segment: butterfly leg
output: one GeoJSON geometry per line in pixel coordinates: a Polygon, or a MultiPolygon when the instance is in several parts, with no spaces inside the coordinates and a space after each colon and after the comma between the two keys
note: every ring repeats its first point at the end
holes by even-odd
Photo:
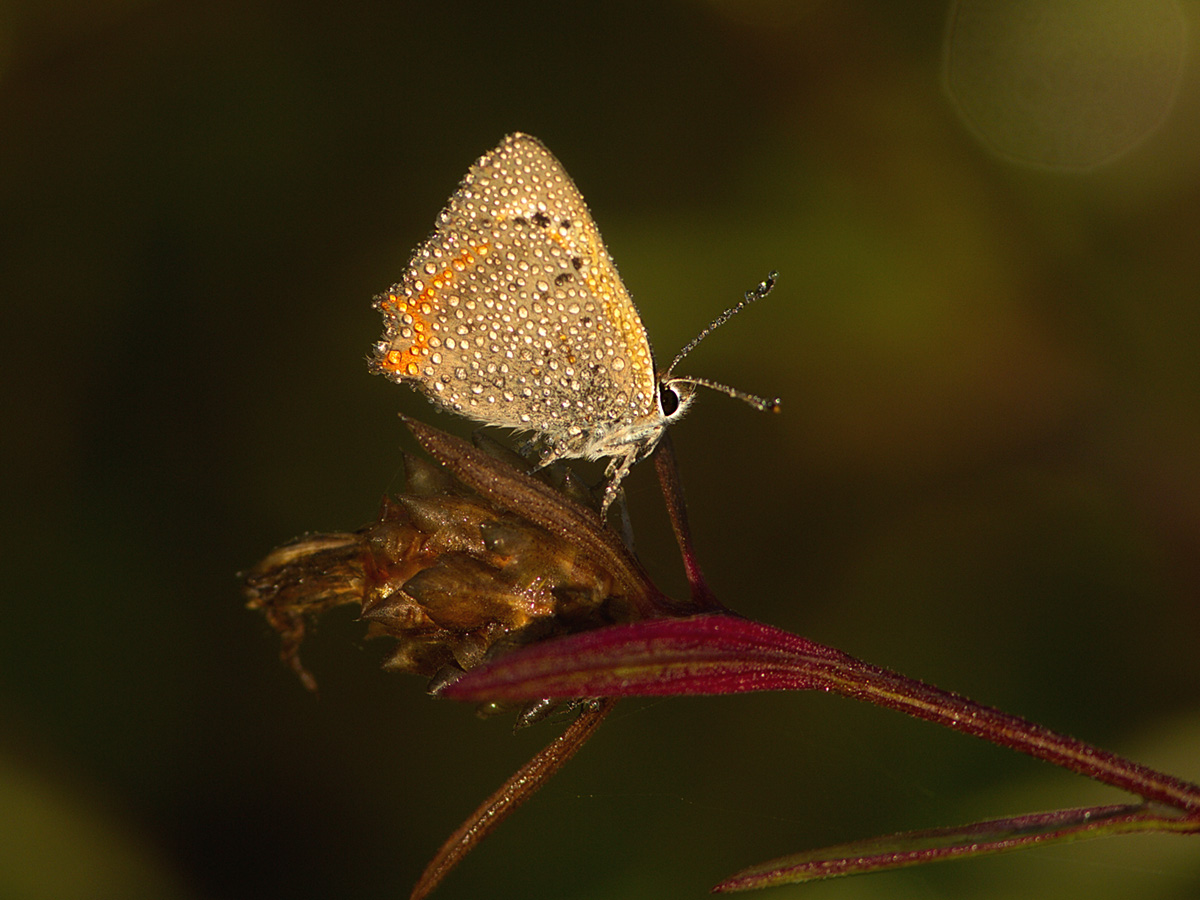
{"type": "Polygon", "coordinates": [[[634,463],[638,459],[638,455],[633,452],[623,457],[613,457],[610,461],[605,473],[607,481],[601,505],[601,519],[605,518],[609,507],[621,492],[621,484],[623,480],[629,473],[634,463]]]}

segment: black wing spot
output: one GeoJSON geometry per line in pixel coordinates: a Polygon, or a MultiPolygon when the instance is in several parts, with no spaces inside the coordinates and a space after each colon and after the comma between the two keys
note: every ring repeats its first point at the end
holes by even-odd
{"type": "Polygon", "coordinates": [[[560,224],[563,229],[567,229],[571,227],[572,223],[569,219],[562,219],[560,224]]]}
{"type": "Polygon", "coordinates": [[[560,287],[573,277],[571,273],[561,273],[555,277],[554,281],[556,286],[560,287]]]}
{"type": "Polygon", "coordinates": [[[522,216],[514,217],[514,223],[520,225],[525,225],[529,224],[528,219],[522,216]]]}
{"type": "Polygon", "coordinates": [[[576,256],[571,258],[571,262],[574,268],[578,271],[582,269],[583,265],[583,261],[581,257],[576,256]]]}
{"type": "Polygon", "coordinates": [[[533,215],[532,220],[534,224],[542,228],[547,228],[550,224],[550,218],[544,213],[540,211],[533,215]]]}

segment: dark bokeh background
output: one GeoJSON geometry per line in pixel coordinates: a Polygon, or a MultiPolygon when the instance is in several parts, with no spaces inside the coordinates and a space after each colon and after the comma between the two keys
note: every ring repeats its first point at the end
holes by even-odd
{"type": "MultiPolygon", "coordinates": [[[[775,293],[697,349],[686,371],[785,399],[778,417],[709,394],[675,433],[702,557],[718,595],[738,610],[1195,779],[1200,777],[1200,114],[1200,85],[1189,67],[1174,109],[1157,133],[1113,164],[1082,174],[1022,167],[986,150],[956,114],[940,78],[946,9],[937,4],[845,3],[98,3],[14,5],[0,16],[0,284],[6,597],[0,619],[0,896],[27,898],[401,898],[445,834],[555,730],[476,721],[469,709],[425,698],[421,681],[379,672],[380,653],[348,614],[326,621],[305,656],[323,688],[315,699],[277,662],[275,637],[243,604],[235,574],[293,534],[358,527],[399,482],[400,410],[467,432],[408,391],[368,374],[363,361],[380,328],[369,298],[393,282],[470,162],[513,129],[541,136],[577,179],[663,358],[773,268],[782,273],[775,293]]],[[[441,897],[699,898],[717,878],[772,855],[883,832],[1119,798],[1113,791],[971,740],[832,697],[774,695],[623,704],[581,755],[449,880],[441,897]]],[[[1111,841],[814,886],[803,897],[1195,897],[1200,885],[1196,842],[1165,837],[1111,841]]],[[[642,556],[671,591],[683,585],[649,466],[628,481],[642,556]]]]}

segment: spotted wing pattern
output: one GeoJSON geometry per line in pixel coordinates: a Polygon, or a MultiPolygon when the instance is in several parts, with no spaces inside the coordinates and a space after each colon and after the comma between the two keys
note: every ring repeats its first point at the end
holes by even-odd
{"type": "Polygon", "coordinates": [[[554,457],[626,457],[624,468],[654,445],[665,426],[656,395],[656,374],[646,332],[579,191],[556,158],[536,138],[516,132],[475,163],[438,219],[435,231],[415,253],[402,280],[374,301],[385,318],[385,336],[375,347],[372,369],[395,381],[410,384],[443,407],[485,424],[537,432],[554,457]]]}

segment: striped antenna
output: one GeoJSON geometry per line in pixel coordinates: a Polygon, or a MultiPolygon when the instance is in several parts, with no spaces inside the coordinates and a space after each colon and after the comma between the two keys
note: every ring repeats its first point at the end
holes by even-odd
{"type": "Polygon", "coordinates": [[[726,310],[715,319],[678,353],[662,378],[662,382],[688,383],[713,389],[745,402],[761,411],[779,412],[781,402],[779,398],[769,400],[710,380],[690,377],[673,377],[672,373],[679,362],[683,359],[706,337],[750,304],[767,296],[774,286],[779,273],[772,271],[767,278],[754,288],[746,292],[742,301],[735,306],[726,310]]]}

